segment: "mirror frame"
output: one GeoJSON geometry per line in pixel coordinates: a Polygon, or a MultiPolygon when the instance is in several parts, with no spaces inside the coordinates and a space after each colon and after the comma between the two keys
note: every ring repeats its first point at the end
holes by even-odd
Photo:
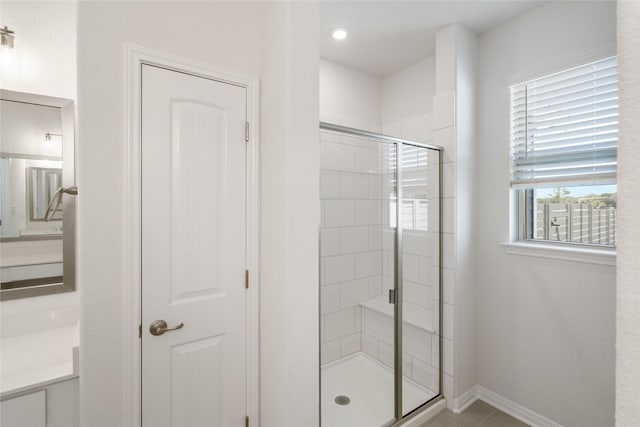
{"type": "MultiPolygon", "coordinates": [[[[76,197],[67,195],[63,204],[63,278],[63,282],[45,284],[13,289],[0,290],[0,300],[6,300],[38,296],[67,292],[72,292],[76,290],[76,270],[75,266],[76,256],[76,197]]],[[[75,185],[75,110],[74,101],[69,99],[12,91],[0,89],[0,98],[3,100],[61,108],[63,162],[62,163],[62,187],[70,187],[75,185]]],[[[23,240],[39,240],[52,239],[46,235],[23,240]]],[[[3,239],[3,243],[10,241],[19,239],[3,239]]]]}

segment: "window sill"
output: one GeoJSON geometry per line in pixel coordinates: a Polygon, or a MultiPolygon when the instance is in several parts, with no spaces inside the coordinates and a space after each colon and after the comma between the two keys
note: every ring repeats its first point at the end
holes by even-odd
{"type": "Polygon", "coordinates": [[[523,242],[508,242],[506,243],[501,243],[507,254],[529,256],[584,263],[611,266],[616,266],[616,253],[615,249],[606,249],[586,248],[558,245],[545,243],[523,242]]]}

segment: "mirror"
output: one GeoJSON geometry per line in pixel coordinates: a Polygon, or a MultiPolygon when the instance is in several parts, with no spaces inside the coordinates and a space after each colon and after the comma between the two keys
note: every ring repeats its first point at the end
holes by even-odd
{"type": "Polygon", "coordinates": [[[75,220],[74,147],[74,107],[73,100],[9,91],[0,89],[0,300],[6,300],[75,290],[75,220]]]}

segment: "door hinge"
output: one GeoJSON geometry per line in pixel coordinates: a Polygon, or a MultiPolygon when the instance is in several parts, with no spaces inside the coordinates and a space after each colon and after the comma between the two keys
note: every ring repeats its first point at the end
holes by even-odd
{"type": "Polygon", "coordinates": [[[245,142],[249,142],[250,129],[250,125],[248,121],[246,122],[245,123],[245,142]]]}
{"type": "Polygon", "coordinates": [[[397,294],[396,289],[389,289],[389,294],[388,298],[389,304],[396,304],[397,302],[397,294]]]}
{"type": "Polygon", "coordinates": [[[249,270],[245,270],[245,288],[248,289],[249,287],[249,270]]]}
{"type": "Polygon", "coordinates": [[[139,336],[140,340],[142,336],[142,326],[143,325],[139,324],[139,336]]]}
{"type": "Polygon", "coordinates": [[[245,418],[245,427],[249,427],[249,418],[247,415],[245,418]]]}

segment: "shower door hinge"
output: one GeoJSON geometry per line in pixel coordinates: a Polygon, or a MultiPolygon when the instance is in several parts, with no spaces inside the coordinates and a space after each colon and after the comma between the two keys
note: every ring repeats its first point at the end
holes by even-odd
{"type": "Polygon", "coordinates": [[[247,415],[245,418],[245,427],[249,427],[249,418],[247,415]]]}
{"type": "Polygon", "coordinates": [[[389,293],[388,298],[389,304],[396,304],[397,302],[397,294],[396,289],[389,289],[389,293]]]}
{"type": "Polygon", "coordinates": [[[249,270],[245,270],[245,288],[248,289],[249,287],[249,270]]]}
{"type": "Polygon", "coordinates": [[[142,326],[143,325],[139,324],[139,337],[141,340],[142,336],[142,326]]]}
{"type": "Polygon", "coordinates": [[[245,142],[249,142],[250,126],[249,121],[245,122],[245,142]]]}

